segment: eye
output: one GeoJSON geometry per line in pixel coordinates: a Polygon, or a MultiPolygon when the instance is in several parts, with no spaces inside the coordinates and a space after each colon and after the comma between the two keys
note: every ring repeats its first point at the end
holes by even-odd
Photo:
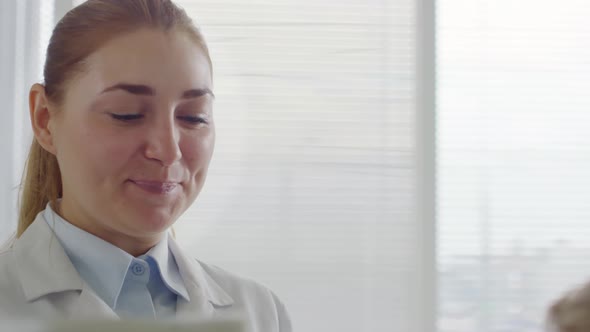
{"type": "Polygon", "coordinates": [[[199,116],[179,116],[178,118],[191,124],[207,124],[209,123],[207,119],[205,117],[199,116]]]}
{"type": "Polygon", "coordinates": [[[141,114],[120,114],[110,113],[111,117],[114,119],[122,121],[131,121],[140,119],[144,116],[141,114]]]}

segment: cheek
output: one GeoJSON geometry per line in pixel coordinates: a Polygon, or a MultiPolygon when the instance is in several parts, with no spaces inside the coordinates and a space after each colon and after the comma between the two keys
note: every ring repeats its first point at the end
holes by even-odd
{"type": "Polygon", "coordinates": [[[206,171],[207,168],[211,159],[214,148],[215,140],[215,135],[212,129],[207,135],[200,135],[197,137],[188,137],[182,141],[180,146],[183,156],[191,173],[206,171]]]}
{"type": "Polygon", "coordinates": [[[119,173],[127,164],[134,149],[133,145],[135,140],[113,134],[99,127],[91,126],[84,127],[80,126],[77,133],[69,139],[69,148],[64,152],[68,154],[69,163],[74,165],[78,169],[78,173],[90,180],[101,182],[119,173]]]}

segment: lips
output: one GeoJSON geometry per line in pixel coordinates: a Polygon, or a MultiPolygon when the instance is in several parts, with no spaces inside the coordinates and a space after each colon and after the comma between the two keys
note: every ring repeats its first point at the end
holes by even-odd
{"type": "Polygon", "coordinates": [[[163,195],[171,193],[179,184],[178,182],[168,182],[141,180],[129,180],[133,183],[142,189],[148,192],[156,194],[161,194],[163,195]]]}

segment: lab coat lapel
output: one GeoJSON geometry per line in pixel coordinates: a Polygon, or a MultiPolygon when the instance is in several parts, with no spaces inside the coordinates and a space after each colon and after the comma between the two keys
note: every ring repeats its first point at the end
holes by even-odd
{"type": "Polygon", "coordinates": [[[177,302],[177,317],[192,319],[211,318],[219,316],[232,306],[233,300],[207,273],[202,267],[196,259],[188,257],[178,245],[173,237],[169,236],[169,246],[175,259],[189,296],[189,301],[186,300],[179,296],[177,302]]]}
{"type": "Polygon", "coordinates": [[[188,301],[179,296],[177,300],[176,316],[183,319],[191,319],[212,318],[217,316],[217,312],[211,303],[207,299],[204,294],[202,288],[195,284],[187,282],[186,285],[190,300],[188,301]]]}
{"type": "Polygon", "coordinates": [[[17,270],[27,301],[32,302],[46,295],[60,292],[81,290],[84,283],[66,254],[63,248],[54,234],[46,223],[41,213],[39,213],[34,221],[21,236],[15,242],[13,247],[17,262],[17,270]]]}
{"type": "Polygon", "coordinates": [[[39,213],[36,218],[19,239],[14,241],[14,250],[18,263],[17,268],[19,276],[27,301],[34,302],[43,298],[50,294],[55,295],[50,299],[68,318],[117,318],[115,312],[95,294],[93,290],[82,280],[57,238],[43,217],[43,213],[39,213]]]}
{"type": "Polygon", "coordinates": [[[119,319],[118,315],[101,299],[96,294],[85,282],[81,292],[76,300],[71,302],[72,306],[67,309],[67,316],[72,319],[94,319],[98,318],[105,319],[119,319]]]}

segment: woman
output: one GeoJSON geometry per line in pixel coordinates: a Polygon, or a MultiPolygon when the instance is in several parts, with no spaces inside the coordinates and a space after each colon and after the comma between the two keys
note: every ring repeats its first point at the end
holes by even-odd
{"type": "Polygon", "coordinates": [[[23,184],[17,236],[10,248],[0,253],[0,316],[56,318],[118,318],[222,317],[230,312],[246,315],[250,331],[291,331],[290,321],[282,304],[271,291],[255,283],[190,258],[168,234],[168,230],[182,213],[194,202],[204,183],[214,146],[215,132],[212,110],[212,65],[204,39],[185,12],[168,0],[89,0],[66,14],[53,31],[44,68],[44,84],[34,84],[30,92],[30,116],[35,138],[31,147],[23,184]]]}

